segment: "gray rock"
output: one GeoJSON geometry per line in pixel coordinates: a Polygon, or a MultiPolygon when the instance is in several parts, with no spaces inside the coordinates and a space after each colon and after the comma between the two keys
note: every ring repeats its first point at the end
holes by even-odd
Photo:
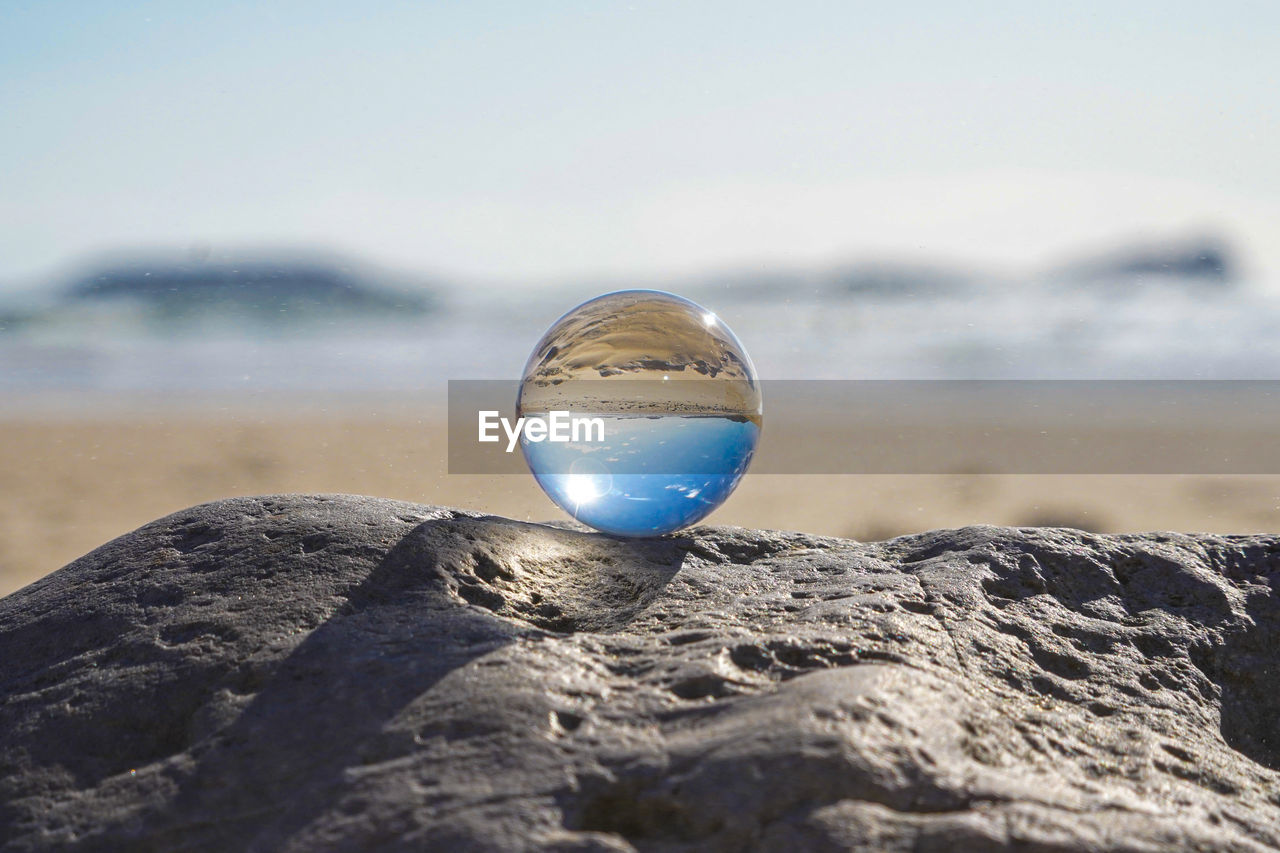
{"type": "Polygon", "coordinates": [[[6,850],[469,850],[1263,850],[1280,848],[1279,536],[1093,535],[1064,529],[962,528],[872,543],[727,528],[703,528],[661,541],[636,541],[372,498],[298,496],[229,500],[185,510],[118,539],[0,603],[0,845],[6,850]]]}

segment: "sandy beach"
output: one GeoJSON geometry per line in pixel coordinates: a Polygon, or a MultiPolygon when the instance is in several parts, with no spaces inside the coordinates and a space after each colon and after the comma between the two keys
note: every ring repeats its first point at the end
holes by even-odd
{"type": "MultiPolygon", "coordinates": [[[[191,505],[230,496],[276,493],[355,493],[452,506],[533,521],[566,518],[528,476],[447,474],[445,418],[437,406],[410,404],[332,408],[316,405],[216,405],[147,407],[124,401],[98,408],[15,405],[0,422],[0,594],[7,594],[141,524],[191,505]]],[[[976,524],[1071,526],[1101,532],[1168,530],[1234,533],[1274,531],[1280,518],[1280,476],[1012,475],[970,472],[940,475],[750,475],[708,523],[794,530],[871,540],[934,528],[976,524]]]]}

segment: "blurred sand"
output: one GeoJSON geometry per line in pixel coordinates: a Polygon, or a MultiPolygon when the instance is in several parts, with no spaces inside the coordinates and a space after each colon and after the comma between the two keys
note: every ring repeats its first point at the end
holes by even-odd
{"type": "MultiPolygon", "coordinates": [[[[273,407],[117,408],[88,417],[85,410],[56,411],[13,407],[0,421],[0,595],[11,592],[136,526],[191,505],[230,496],[288,492],[349,492],[455,506],[526,520],[565,518],[528,476],[446,475],[445,420],[438,408],[405,406],[334,413],[312,407],[273,407]]],[[[709,523],[798,530],[877,540],[912,531],[976,523],[1073,526],[1101,532],[1167,530],[1235,533],[1276,531],[1280,517],[1280,476],[1028,476],[958,474],[950,475],[750,476],[709,523]]]]}

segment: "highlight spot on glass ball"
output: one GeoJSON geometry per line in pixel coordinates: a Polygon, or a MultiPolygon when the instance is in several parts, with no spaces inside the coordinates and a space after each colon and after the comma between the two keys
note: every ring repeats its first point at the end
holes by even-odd
{"type": "Polygon", "coordinates": [[[653,290],[628,290],[602,295],[575,308],[555,322],[538,343],[525,366],[516,413],[528,422],[543,420],[544,425],[521,432],[521,449],[539,485],[558,506],[580,521],[608,534],[639,537],[664,535],[700,521],[725,502],[745,473],[757,446],[762,425],[762,398],[754,368],[740,341],[714,313],[680,296],[653,290]]]}

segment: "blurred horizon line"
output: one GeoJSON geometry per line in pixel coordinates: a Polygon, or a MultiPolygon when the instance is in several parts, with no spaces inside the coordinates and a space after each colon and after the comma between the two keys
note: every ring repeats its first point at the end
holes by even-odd
{"type": "Polygon", "coordinates": [[[1262,268],[1248,243],[1222,227],[1205,224],[1197,227],[1121,232],[1108,239],[1083,242],[1071,249],[1047,252],[1035,263],[1018,265],[992,260],[984,263],[925,250],[853,249],[822,260],[748,257],[662,271],[588,271],[552,276],[511,277],[444,269],[441,265],[394,263],[378,258],[376,253],[315,241],[234,241],[144,242],[101,246],[80,251],[36,274],[0,279],[0,298],[68,287],[77,280],[105,270],[138,269],[151,265],[167,269],[246,265],[321,265],[374,280],[414,281],[424,287],[479,285],[514,290],[583,286],[652,288],[663,283],[689,285],[732,284],[735,277],[747,284],[771,275],[819,279],[852,270],[881,268],[971,278],[988,277],[991,281],[1088,274],[1091,266],[1123,265],[1126,261],[1215,253],[1221,260],[1221,277],[1236,283],[1259,283],[1280,288],[1280,276],[1262,268]]]}

